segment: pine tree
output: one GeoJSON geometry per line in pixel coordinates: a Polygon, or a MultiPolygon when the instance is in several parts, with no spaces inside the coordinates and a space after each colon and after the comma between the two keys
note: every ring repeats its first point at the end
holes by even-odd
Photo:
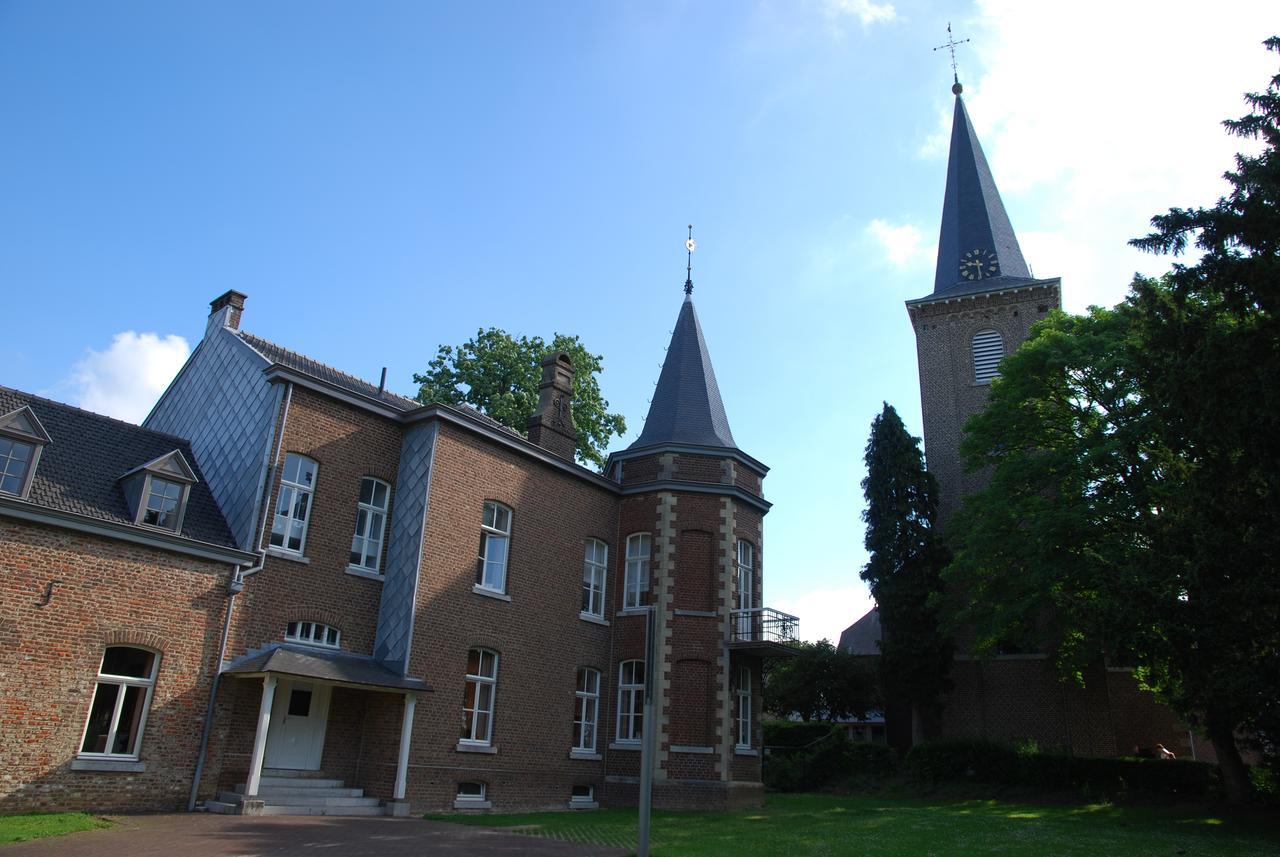
{"type": "Polygon", "coordinates": [[[937,505],[936,481],[926,470],[918,439],[910,436],[895,409],[886,402],[881,414],[874,419],[865,452],[868,475],[861,484],[868,504],[862,516],[867,525],[865,544],[871,556],[860,576],[869,584],[879,612],[882,631],[880,667],[885,698],[911,705],[913,742],[924,738],[940,708],[940,697],[951,688],[948,676],[953,653],[953,643],[940,631],[937,613],[930,600],[941,590],[940,573],[950,558],[934,527],[937,505]]]}

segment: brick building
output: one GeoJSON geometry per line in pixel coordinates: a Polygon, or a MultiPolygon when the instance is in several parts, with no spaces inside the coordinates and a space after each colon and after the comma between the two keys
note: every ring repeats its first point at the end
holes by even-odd
{"type": "MultiPolygon", "coordinates": [[[[967,494],[984,487],[987,476],[981,472],[966,472],[959,448],[966,420],[982,408],[1001,359],[1029,337],[1031,324],[1062,304],[1060,278],[1035,279],[1024,258],[962,98],[959,82],[953,88],[956,97],[934,285],[931,294],[906,302],[917,344],[925,447],[928,465],[939,485],[939,526],[945,526],[967,494]]],[[[1002,654],[983,661],[968,655],[962,638],[951,675],[955,687],[945,700],[940,735],[1010,741],[1026,739],[1081,755],[1103,756],[1129,753],[1134,746],[1150,747],[1159,741],[1185,758],[1212,758],[1212,747],[1199,741],[1152,695],[1139,689],[1130,670],[1100,662],[1085,674],[1085,688],[1061,682],[1045,653],[1002,654]]],[[[841,647],[860,655],[878,655],[879,621],[874,609],[842,633],[841,647]]],[[[890,743],[906,748],[913,742],[910,712],[890,705],[887,723],[890,743]]]]}
{"type": "Polygon", "coordinates": [[[502,809],[623,805],[636,802],[646,678],[656,694],[655,806],[714,808],[760,802],[760,665],[794,636],[795,619],[761,608],[765,467],[734,444],[688,284],[642,436],[597,473],[575,464],[570,362],[565,354],[544,360],[539,403],[525,437],[469,408],[419,404],[241,330],[245,295],[230,291],[213,302],[205,336],[145,422],[149,428],[187,437],[239,551],[253,556],[236,577],[243,589],[231,613],[216,694],[196,795],[214,810],[377,814],[424,809],[502,809]],[[655,610],[656,662],[646,677],[645,636],[650,609],[655,610]]]}
{"type": "Polygon", "coordinates": [[[0,813],[91,808],[101,810],[172,809],[186,806],[227,612],[233,597],[236,567],[249,565],[255,557],[238,549],[186,441],[0,386],[0,813]]]}

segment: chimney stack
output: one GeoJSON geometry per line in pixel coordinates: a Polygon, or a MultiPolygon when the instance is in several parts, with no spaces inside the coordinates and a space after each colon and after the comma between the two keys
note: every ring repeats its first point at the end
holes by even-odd
{"type": "Polygon", "coordinates": [[[574,460],[577,440],[571,405],[574,371],[571,359],[566,352],[554,352],[541,361],[542,376],[539,386],[539,400],[535,411],[528,423],[528,440],[569,461],[574,460]]]}
{"type": "Polygon", "coordinates": [[[206,331],[206,336],[218,327],[225,327],[234,331],[239,329],[245,301],[248,295],[233,290],[229,290],[211,302],[211,310],[206,331]]]}

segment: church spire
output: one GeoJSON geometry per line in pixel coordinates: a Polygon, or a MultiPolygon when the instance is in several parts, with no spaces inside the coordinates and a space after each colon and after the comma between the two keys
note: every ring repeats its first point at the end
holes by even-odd
{"type": "Polygon", "coordinates": [[[943,211],[939,240],[934,295],[983,291],[1032,279],[981,146],[974,131],[961,94],[962,88],[957,79],[953,87],[956,97],[943,211]]]}

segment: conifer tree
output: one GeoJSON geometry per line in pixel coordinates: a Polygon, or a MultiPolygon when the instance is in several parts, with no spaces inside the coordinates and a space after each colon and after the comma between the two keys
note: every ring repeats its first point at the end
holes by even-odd
{"type": "Polygon", "coordinates": [[[868,504],[862,516],[867,525],[865,545],[871,556],[860,576],[869,584],[879,612],[882,631],[880,667],[886,700],[907,702],[911,706],[913,742],[926,738],[943,694],[951,687],[948,677],[953,651],[952,642],[940,632],[936,609],[930,599],[941,589],[940,573],[950,558],[934,527],[937,504],[936,480],[925,468],[918,440],[909,434],[895,409],[885,402],[882,413],[874,419],[865,452],[868,475],[861,484],[868,504]]]}

